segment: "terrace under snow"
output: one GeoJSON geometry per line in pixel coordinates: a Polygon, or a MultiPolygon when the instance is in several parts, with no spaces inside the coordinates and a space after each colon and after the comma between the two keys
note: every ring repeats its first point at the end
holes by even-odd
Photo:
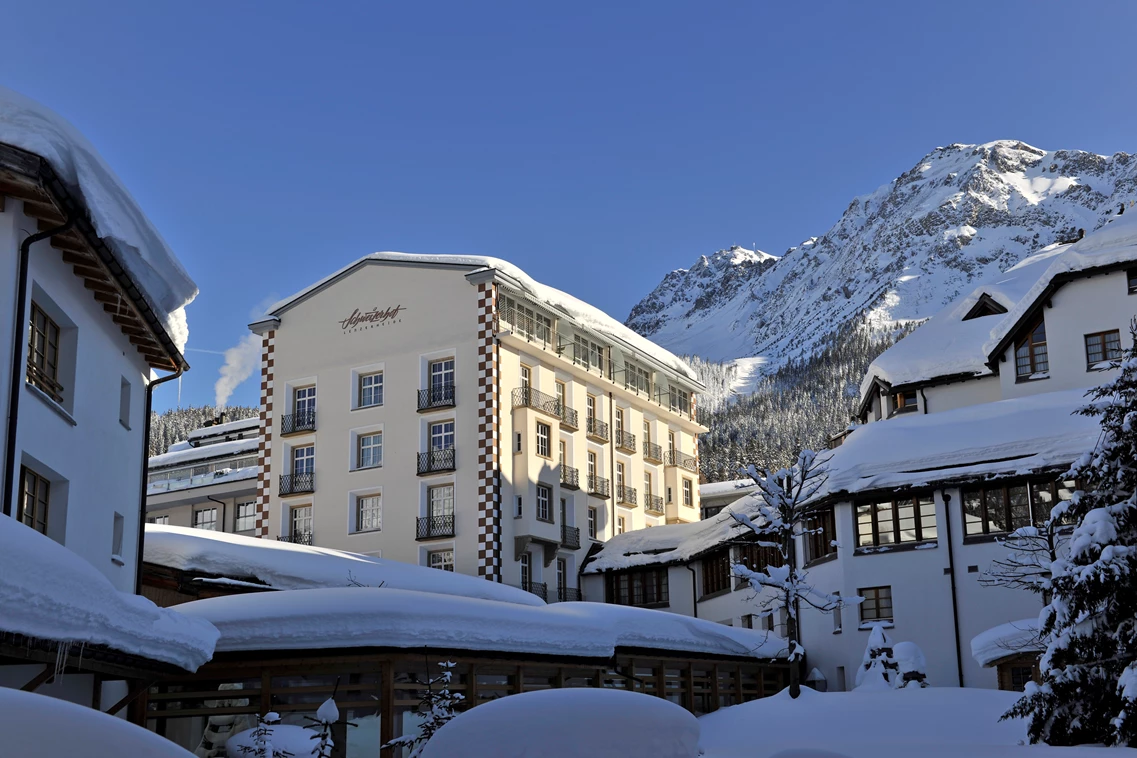
{"type": "Polygon", "coordinates": [[[1039,618],[1029,618],[1002,624],[982,632],[971,640],[971,650],[973,658],[983,666],[990,666],[1002,659],[1022,653],[1040,652],[1046,648],[1040,638],[1039,618]]]}
{"type": "Polygon", "coordinates": [[[184,309],[198,293],[196,285],[125,187],[94,147],[74,126],[45,106],[0,85],[0,142],[39,155],[47,161],[65,184],[82,198],[96,231],[129,274],[159,318],[176,347],[182,351],[188,339],[188,328],[184,309]]]}
{"type": "Polygon", "coordinates": [[[379,262],[414,263],[471,267],[475,270],[494,270],[502,274],[536,302],[561,312],[583,327],[625,345],[667,367],[694,383],[699,388],[702,384],[694,370],[686,362],[665,349],[645,338],[599,309],[567,293],[536,281],[521,269],[510,262],[494,257],[473,255],[417,254],[397,252],[376,252],[358,260],[296,293],[272,305],[263,318],[275,317],[292,303],[322,288],[357,266],[370,261],[379,262]]]}
{"type": "Polygon", "coordinates": [[[67,644],[102,645],[117,651],[171,664],[193,672],[211,658],[219,632],[207,621],[159,607],[146,598],[116,590],[109,580],[84,559],[53,540],[11,518],[0,518],[0,554],[5,558],[0,577],[0,631],[67,644]]]}
{"type": "Polygon", "coordinates": [[[653,650],[772,659],[785,654],[785,641],[767,634],[661,611],[600,603],[570,602],[536,606],[391,588],[350,587],[346,588],[286,591],[211,598],[179,605],[179,612],[210,622],[221,631],[217,651],[292,650],[368,647],[423,648],[569,656],[608,659],[620,648],[644,648],[653,650]]]}
{"type": "Polygon", "coordinates": [[[700,499],[720,497],[734,494],[740,497],[749,494],[757,489],[757,484],[749,478],[709,483],[699,485],[700,499]]]}
{"type": "Polygon", "coordinates": [[[259,445],[259,438],[248,438],[221,442],[199,446],[191,446],[188,441],[177,442],[170,446],[167,452],[149,458],[149,469],[163,468],[175,465],[242,454],[257,453],[259,445]]]}
{"type": "Polygon", "coordinates": [[[179,570],[206,573],[281,590],[348,587],[354,584],[497,601],[506,604],[542,606],[546,603],[535,595],[511,586],[461,574],[349,552],[192,528],[147,524],[144,546],[144,562],[179,570]]]}

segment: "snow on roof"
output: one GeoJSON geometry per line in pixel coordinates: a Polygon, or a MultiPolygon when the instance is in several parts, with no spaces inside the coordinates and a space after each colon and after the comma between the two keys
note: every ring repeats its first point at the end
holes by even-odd
{"type": "Polygon", "coordinates": [[[684,361],[665,349],[635,332],[599,309],[555,288],[539,283],[514,264],[495,257],[471,255],[438,255],[391,252],[377,252],[362,258],[271,306],[265,314],[265,318],[278,316],[293,303],[321,288],[355,267],[370,262],[385,262],[460,266],[497,271],[514,281],[522,291],[537,302],[560,310],[582,327],[624,344],[633,350],[648,357],[678,373],[699,388],[703,386],[694,370],[684,361]]]}
{"type": "Polygon", "coordinates": [[[147,495],[155,495],[167,492],[184,490],[230,482],[256,479],[259,475],[259,467],[255,465],[239,468],[232,468],[220,469],[201,474],[181,477],[174,479],[158,480],[147,483],[147,495]]]}
{"type": "Polygon", "coordinates": [[[756,631],[732,627],[667,612],[601,603],[569,602],[536,606],[391,588],[363,588],[353,587],[284,591],[212,598],[178,605],[179,612],[209,621],[221,631],[218,651],[322,649],[360,647],[430,648],[609,658],[620,648],[644,648],[667,651],[764,658],[785,655],[785,642],[756,631]]]}
{"type": "Polygon", "coordinates": [[[232,421],[199,428],[188,433],[188,440],[195,440],[234,433],[253,431],[259,430],[260,419],[256,416],[248,418],[232,421]]]}
{"type": "Polygon", "coordinates": [[[194,447],[178,443],[172,446],[168,452],[149,458],[149,467],[152,469],[186,463],[204,459],[210,459],[258,451],[259,443],[259,437],[248,438],[194,447]]]}
{"type": "Polygon", "coordinates": [[[736,494],[738,498],[757,490],[757,484],[749,478],[719,482],[699,484],[700,499],[720,497],[736,494]]]}
{"type": "Polygon", "coordinates": [[[177,348],[182,351],[188,339],[188,329],[184,309],[199,292],[196,285],[125,187],[89,141],[70,123],[45,106],[0,85],[0,141],[40,156],[50,164],[62,181],[78,191],[84,202],[96,230],[138,286],[149,304],[165,323],[166,331],[177,348]]]}
{"type": "Polygon", "coordinates": [[[1055,277],[1108,265],[1137,260],[1137,213],[1132,213],[1116,217],[1109,223],[1077,242],[1069,246],[1059,255],[1054,257],[1044,271],[994,328],[981,350],[989,358],[1001,341],[1027,312],[1055,277]]]}
{"type": "Polygon", "coordinates": [[[972,657],[982,666],[987,667],[1007,657],[1024,653],[1041,652],[1046,648],[1039,636],[1040,625],[1037,617],[1009,622],[984,631],[971,640],[972,657]]]}
{"type": "Polygon", "coordinates": [[[0,630],[35,638],[64,642],[103,645],[118,651],[172,664],[192,672],[211,658],[218,631],[202,619],[185,617],[174,611],[158,607],[148,599],[116,590],[110,582],[84,559],[53,540],[11,518],[0,517],[0,623],[0,630]]]}
{"type": "Polygon", "coordinates": [[[192,528],[147,524],[144,546],[144,561],[179,570],[197,571],[238,579],[254,578],[278,590],[347,587],[353,580],[365,585],[485,599],[523,605],[544,605],[544,601],[533,594],[511,586],[465,575],[343,551],[192,528]]]}
{"type": "Polygon", "coordinates": [[[1072,414],[1075,410],[1088,404],[1081,388],[1003,400],[926,415],[908,415],[855,428],[840,446],[817,457],[828,468],[827,482],[818,497],[886,488],[927,485],[935,482],[1030,473],[1049,468],[1067,466],[1096,444],[1101,427],[1095,418],[1072,414]]]}
{"type": "Polygon", "coordinates": [[[711,518],[687,524],[672,524],[634,530],[614,536],[602,544],[598,552],[588,559],[582,569],[582,573],[589,574],[649,565],[685,562],[721,544],[749,531],[730,515],[734,512],[744,513],[753,518],[757,516],[759,500],[756,495],[748,495],[733,503],[711,518]]]}

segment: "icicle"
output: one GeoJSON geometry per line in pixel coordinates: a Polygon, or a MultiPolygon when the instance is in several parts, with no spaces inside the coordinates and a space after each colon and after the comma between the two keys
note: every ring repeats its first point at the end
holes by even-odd
{"type": "Polygon", "coordinates": [[[60,642],[57,647],[57,656],[53,676],[57,681],[63,674],[66,666],[66,662],[69,655],[71,644],[70,642],[60,642]]]}

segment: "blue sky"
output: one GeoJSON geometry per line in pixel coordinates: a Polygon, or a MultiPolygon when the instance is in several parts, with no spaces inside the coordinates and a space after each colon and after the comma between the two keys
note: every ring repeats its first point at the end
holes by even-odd
{"type": "MultiPolygon", "coordinates": [[[[773,254],[829,228],[852,199],[896,177],[937,145],[1015,138],[1049,149],[1137,152],[1137,59],[1130,31],[1137,25],[1137,2],[733,3],[297,3],[41,2],[6,6],[0,81],[58,110],[88,135],[125,182],[201,286],[190,311],[192,370],[181,386],[182,404],[212,402],[220,355],[243,336],[252,311],[373,250],[487,254],[508,258],[539,278],[621,317],[669,271],[730,244],[755,245],[773,254]]],[[[231,402],[256,404],[256,381],[240,386],[231,402]]],[[[155,399],[159,410],[176,404],[176,390],[163,388],[155,399]]]]}

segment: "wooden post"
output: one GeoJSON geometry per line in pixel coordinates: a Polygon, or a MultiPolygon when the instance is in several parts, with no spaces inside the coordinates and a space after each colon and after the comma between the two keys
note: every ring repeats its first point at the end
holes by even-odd
{"type": "Polygon", "coordinates": [[[43,670],[21,687],[21,690],[27,692],[34,692],[40,686],[53,677],[54,673],[54,665],[50,664],[45,664],[43,670]]]}

